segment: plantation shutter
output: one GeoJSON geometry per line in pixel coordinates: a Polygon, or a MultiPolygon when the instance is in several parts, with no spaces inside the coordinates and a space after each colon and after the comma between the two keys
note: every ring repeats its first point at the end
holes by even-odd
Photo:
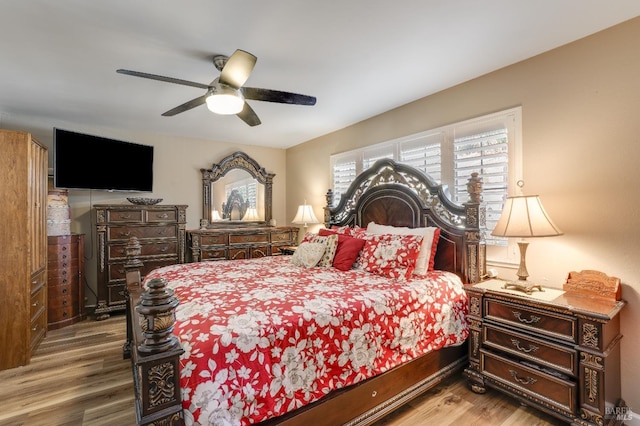
{"type": "Polygon", "coordinates": [[[508,186],[508,164],[509,160],[508,145],[508,133],[507,128],[495,129],[461,137],[454,139],[454,201],[461,204],[467,201],[468,195],[466,186],[468,179],[473,172],[478,172],[483,181],[483,199],[486,209],[486,240],[490,240],[494,243],[500,243],[503,239],[497,238],[490,235],[490,231],[493,230],[500,216],[508,186]]]}

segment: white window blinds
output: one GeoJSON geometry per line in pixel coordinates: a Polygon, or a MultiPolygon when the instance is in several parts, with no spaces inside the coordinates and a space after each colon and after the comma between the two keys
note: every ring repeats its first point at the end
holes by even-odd
{"type": "Polygon", "coordinates": [[[335,205],[357,175],[381,158],[390,158],[423,171],[437,183],[442,184],[446,193],[452,201],[461,204],[468,200],[466,185],[471,173],[478,172],[483,180],[483,199],[486,209],[486,218],[485,241],[491,245],[504,245],[506,240],[491,236],[490,233],[499,219],[504,201],[510,188],[514,188],[521,175],[521,107],[507,110],[449,125],[379,144],[331,156],[331,167],[335,205]]]}

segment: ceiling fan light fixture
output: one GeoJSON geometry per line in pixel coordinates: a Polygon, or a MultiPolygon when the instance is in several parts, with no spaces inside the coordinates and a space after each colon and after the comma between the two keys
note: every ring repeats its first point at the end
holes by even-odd
{"type": "Polygon", "coordinates": [[[211,95],[206,98],[206,103],[209,110],[218,114],[227,115],[238,114],[243,110],[244,104],[244,98],[240,91],[231,87],[222,84],[218,84],[211,93],[211,95]]]}

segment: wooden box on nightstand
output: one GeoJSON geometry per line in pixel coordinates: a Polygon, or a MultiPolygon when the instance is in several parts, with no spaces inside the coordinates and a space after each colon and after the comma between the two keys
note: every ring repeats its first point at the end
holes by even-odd
{"type": "Polygon", "coordinates": [[[469,339],[469,367],[465,370],[471,389],[482,394],[488,386],[509,394],[526,404],[539,409],[570,423],[588,425],[600,425],[618,422],[624,403],[621,397],[620,374],[620,312],[626,303],[620,297],[620,284],[618,279],[596,271],[571,272],[562,290],[549,288],[527,294],[521,291],[504,288],[505,281],[491,280],[468,286],[470,334],[469,339]]]}

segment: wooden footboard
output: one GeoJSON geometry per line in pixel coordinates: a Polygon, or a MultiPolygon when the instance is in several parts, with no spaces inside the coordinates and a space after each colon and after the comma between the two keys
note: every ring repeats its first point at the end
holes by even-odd
{"type": "Polygon", "coordinates": [[[126,280],[127,328],[127,340],[123,348],[123,357],[131,359],[134,384],[136,417],[137,425],[179,425],[184,424],[179,379],[179,357],[184,352],[176,337],[171,334],[175,320],[175,309],[178,303],[171,289],[166,288],[166,282],[159,280],[150,280],[147,291],[142,288],[140,270],[142,264],[138,258],[141,247],[136,237],[132,237],[127,246],[126,280]]]}

